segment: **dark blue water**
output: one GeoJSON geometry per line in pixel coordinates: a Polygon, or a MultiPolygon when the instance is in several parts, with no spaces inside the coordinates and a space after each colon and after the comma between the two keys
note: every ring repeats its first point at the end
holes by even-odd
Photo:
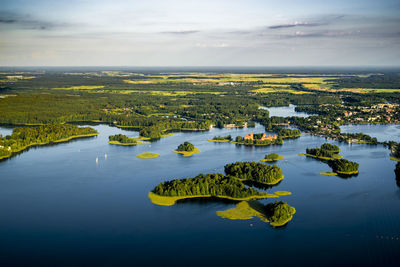
{"type": "Polygon", "coordinates": [[[400,142],[400,125],[387,125],[371,124],[369,125],[346,125],[339,127],[341,128],[341,132],[346,133],[359,133],[361,132],[377,138],[379,142],[389,141],[393,141],[400,142]]]}
{"type": "MultiPolygon", "coordinates": [[[[318,146],[325,142],[323,138],[304,135],[299,139],[287,141],[281,146],[251,148],[227,143],[213,143],[206,140],[216,135],[243,135],[251,131],[260,132],[264,129],[258,125],[256,129],[214,129],[209,132],[195,133],[177,133],[152,144],[129,147],[114,146],[107,143],[108,135],[119,133],[137,137],[137,133],[101,125],[94,127],[101,133],[98,137],[32,149],[0,163],[0,265],[41,266],[117,266],[212,266],[289,265],[367,265],[371,266],[396,265],[400,246],[400,190],[396,184],[394,172],[395,162],[389,160],[389,151],[381,146],[339,144],[345,158],[359,162],[361,171],[357,177],[345,179],[334,176],[323,176],[318,173],[331,170],[327,165],[318,161],[297,155],[308,147],[318,146]],[[146,195],[154,186],[163,181],[175,178],[191,177],[201,173],[222,172],[225,164],[237,161],[257,161],[274,151],[286,157],[277,163],[283,170],[285,178],[280,184],[268,191],[284,190],[291,191],[292,195],[279,198],[298,210],[292,221],[284,227],[276,229],[257,219],[241,221],[224,219],[217,216],[215,212],[235,207],[234,203],[203,201],[188,201],[168,207],[153,205],[146,195]],[[184,141],[190,141],[200,149],[201,153],[188,158],[170,152],[184,141]],[[154,159],[137,159],[136,155],[143,152],[154,152],[162,155],[154,159]]],[[[275,200],[262,200],[265,204],[275,200]]]]}

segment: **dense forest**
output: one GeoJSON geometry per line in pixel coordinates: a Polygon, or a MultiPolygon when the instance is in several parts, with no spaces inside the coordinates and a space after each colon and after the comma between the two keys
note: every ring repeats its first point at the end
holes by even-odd
{"type": "Polygon", "coordinates": [[[195,148],[195,146],[189,142],[184,142],[184,143],[179,145],[176,150],[177,151],[183,151],[190,152],[194,150],[195,148]]]}
{"type": "Polygon", "coordinates": [[[253,162],[238,162],[234,163],[225,165],[225,172],[226,174],[240,179],[247,180],[259,183],[272,185],[277,183],[284,178],[283,176],[281,168],[275,165],[266,165],[261,163],[253,162]]]}
{"type": "Polygon", "coordinates": [[[334,172],[338,173],[347,174],[358,173],[358,169],[359,165],[358,163],[354,162],[344,159],[340,159],[336,160],[333,160],[328,162],[329,166],[333,169],[334,172]]]}
{"type": "Polygon", "coordinates": [[[269,222],[270,222],[271,226],[281,226],[285,225],[288,221],[290,221],[293,215],[295,214],[296,210],[285,202],[281,201],[277,201],[273,203],[268,203],[265,207],[265,213],[264,213],[269,222]]]}
{"type": "Polygon", "coordinates": [[[90,136],[96,135],[98,134],[96,130],[92,128],[88,127],[79,127],[75,125],[63,124],[48,124],[48,125],[33,127],[18,127],[14,128],[12,134],[4,137],[0,136],[0,156],[11,156],[12,153],[20,151],[30,146],[47,144],[60,141],[67,140],[70,138],[90,136]]]}
{"type": "Polygon", "coordinates": [[[218,141],[223,141],[225,140],[232,141],[232,136],[230,135],[226,135],[228,136],[215,136],[211,139],[213,140],[218,141]]]}
{"type": "Polygon", "coordinates": [[[336,159],[340,156],[336,155],[340,152],[340,150],[338,146],[327,143],[325,143],[319,148],[307,148],[306,151],[306,155],[308,156],[312,156],[321,159],[336,159]]]}
{"type": "Polygon", "coordinates": [[[262,195],[264,194],[250,187],[246,187],[243,183],[236,179],[222,174],[201,174],[193,178],[177,179],[161,183],[154,188],[152,192],[161,196],[168,196],[172,197],[177,196],[205,196],[209,195],[214,196],[225,196],[233,198],[247,198],[253,196],[262,195]]]}
{"type": "Polygon", "coordinates": [[[132,138],[128,137],[125,135],[119,134],[115,134],[117,135],[109,136],[109,141],[115,141],[124,144],[137,144],[137,140],[136,138],[132,138]]]}

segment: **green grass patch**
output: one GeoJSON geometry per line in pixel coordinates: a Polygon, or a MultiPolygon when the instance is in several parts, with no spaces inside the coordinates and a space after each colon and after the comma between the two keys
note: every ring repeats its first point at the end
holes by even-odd
{"type": "Polygon", "coordinates": [[[337,173],[333,172],[320,172],[320,175],[333,176],[337,175],[337,173]]]}
{"type": "Polygon", "coordinates": [[[199,149],[195,147],[193,151],[179,151],[175,150],[172,152],[181,154],[185,157],[189,157],[193,155],[193,154],[200,153],[200,150],[199,149]]]}
{"type": "Polygon", "coordinates": [[[215,197],[225,199],[240,201],[245,201],[257,199],[276,198],[279,196],[272,194],[257,195],[244,198],[235,198],[227,196],[220,196],[202,195],[180,196],[173,196],[175,197],[167,196],[161,196],[156,194],[152,192],[149,192],[148,196],[150,200],[151,200],[153,204],[165,206],[170,206],[174,205],[177,201],[182,199],[199,198],[204,198],[215,197]]]}
{"type": "Polygon", "coordinates": [[[145,153],[142,153],[135,156],[141,159],[150,159],[155,158],[160,156],[159,154],[155,153],[147,152],[143,152],[145,153]]]}
{"type": "Polygon", "coordinates": [[[209,139],[207,140],[211,142],[224,143],[229,142],[229,140],[225,139],[221,140],[217,140],[209,139]]]}

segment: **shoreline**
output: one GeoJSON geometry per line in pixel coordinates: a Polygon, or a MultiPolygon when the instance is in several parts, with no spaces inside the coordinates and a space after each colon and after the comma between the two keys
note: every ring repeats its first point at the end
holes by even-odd
{"type": "Polygon", "coordinates": [[[99,135],[99,133],[97,132],[95,133],[82,135],[78,135],[72,136],[65,138],[49,142],[45,143],[33,143],[23,147],[17,150],[11,152],[11,154],[7,156],[0,157],[0,160],[3,159],[11,157],[15,154],[16,154],[30,148],[34,146],[42,146],[56,143],[60,143],[67,142],[74,139],[82,138],[93,137],[99,135]]]}
{"type": "Polygon", "coordinates": [[[189,157],[193,155],[194,154],[196,154],[201,152],[196,146],[193,151],[181,151],[173,150],[172,152],[183,155],[185,157],[189,157]]]}
{"type": "Polygon", "coordinates": [[[280,196],[273,194],[269,194],[252,196],[244,198],[237,198],[226,196],[222,196],[202,195],[180,196],[161,196],[156,194],[152,192],[149,192],[148,195],[149,199],[153,202],[151,203],[162,206],[171,206],[175,204],[178,200],[194,198],[205,198],[214,197],[223,199],[227,199],[237,201],[247,201],[256,199],[277,198],[280,196]]]}

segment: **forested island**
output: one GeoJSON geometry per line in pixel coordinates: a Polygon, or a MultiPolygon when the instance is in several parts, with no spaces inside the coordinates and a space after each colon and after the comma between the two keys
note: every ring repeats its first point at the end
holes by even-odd
{"type": "Polygon", "coordinates": [[[149,140],[149,138],[145,138],[141,137],[137,138],[128,137],[125,135],[119,134],[115,134],[117,135],[109,136],[109,142],[110,144],[119,145],[123,145],[128,146],[132,145],[151,144],[148,142],[142,142],[139,140],[149,140]]]}
{"type": "Polygon", "coordinates": [[[160,205],[173,205],[176,201],[180,199],[202,197],[213,197],[230,199],[235,200],[247,200],[260,198],[277,197],[276,195],[268,194],[261,192],[249,187],[247,187],[239,180],[232,177],[216,173],[218,174],[201,174],[193,178],[177,179],[161,183],[154,188],[149,194],[149,197],[153,203],[160,205]]]}
{"type": "Polygon", "coordinates": [[[273,227],[278,227],[286,225],[293,217],[296,211],[293,207],[289,206],[286,202],[278,201],[264,205],[258,201],[254,200],[249,201],[243,201],[237,204],[235,208],[230,209],[223,211],[217,211],[217,214],[219,217],[233,220],[248,220],[253,218],[258,217],[261,221],[269,223],[273,227]]]}
{"type": "MultiPolygon", "coordinates": [[[[179,199],[199,197],[210,197],[225,198],[235,200],[248,200],[260,198],[272,198],[279,197],[280,194],[270,194],[258,191],[251,187],[245,186],[244,181],[251,181],[266,184],[276,184],[283,179],[282,170],[275,165],[271,166],[260,163],[252,162],[237,162],[232,164],[226,164],[225,169],[226,175],[220,174],[201,174],[193,178],[177,179],[161,183],[154,188],[149,194],[149,198],[156,204],[163,205],[172,205],[179,199]]],[[[286,192],[280,195],[290,194],[286,192]]]]}
{"type": "Polygon", "coordinates": [[[348,175],[357,174],[359,165],[358,163],[354,162],[344,159],[339,159],[337,160],[332,160],[328,162],[328,165],[332,168],[333,172],[340,174],[348,175]]]}
{"type": "Polygon", "coordinates": [[[194,146],[194,145],[189,142],[184,142],[184,143],[179,145],[176,150],[173,151],[173,152],[182,154],[183,156],[188,157],[196,153],[200,153],[200,150],[194,146]]]}
{"type": "Polygon", "coordinates": [[[95,129],[88,127],[79,127],[75,125],[65,124],[49,124],[35,127],[18,127],[14,128],[12,134],[4,137],[0,136],[0,159],[7,158],[32,146],[64,142],[74,139],[95,136],[99,134],[95,129]]]}
{"type": "Polygon", "coordinates": [[[307,148],[306,151],[305,155],[309,157],[313,157],[318,159],[327,160],[331,160],[340,159],[342,156],[338,154],[340,150],[338,146],[327,143],[325,143],[319,148],[307,148]]]}
{"type": "Polygon", "coordinates": [[[235,141],[230,141],[233,143],[241,145],[253,146],[261,146],[278,145],[282,145],[283,143],[283,139],[278,136],[274,135],[273,136],[269,135],[268,136],[264,133],[255,134],[251,133],[244,136],[245,137],[239,136],[235,137],[235,141]]]}
{"type": "Polygon", "coordinates": [[[208,139],[208,141],[213,142],[228,142],[232,141],[232,139],[231,135],[226,135],[228,136],[215,136],[211,139],[208,139]]]}
{"type": "Polygon", "coordinates": [[[244,181],[248,180],[249,181],[255,182],[267,185],[273,185],[279,183],[284,177],[281,168],[275,165],[268,165],[256,162],[238,162],[234,163],[225,165],[224,169],[226,174],[234,177],[240,180],[244,181]]]}
{"type": "Polygon", "coordinates": [[[280,154],[275,153],[271,153],[266,155],[265,155],[264,159],[263,159],[260,161],[267,162],[275,162],[281,159],[284,159],[284,157],[279,155],[280,154]]]}
{"type": "Polygon", "coordinates": [[[325,175],[339,175],[337,174],[346,175],[350,175],[357,174],[359,165],[358,163],[347,160],[341,158],[342,156],[338,154],[340,152],[340,148],[334,144],[325,143],[319,148],[307,148],[306,153],[298,155],[306,155],[307,157],[311,157],[322,160],[326,163],[332,168],[333,172],[325,172],[319,173],[325,175]]]}

